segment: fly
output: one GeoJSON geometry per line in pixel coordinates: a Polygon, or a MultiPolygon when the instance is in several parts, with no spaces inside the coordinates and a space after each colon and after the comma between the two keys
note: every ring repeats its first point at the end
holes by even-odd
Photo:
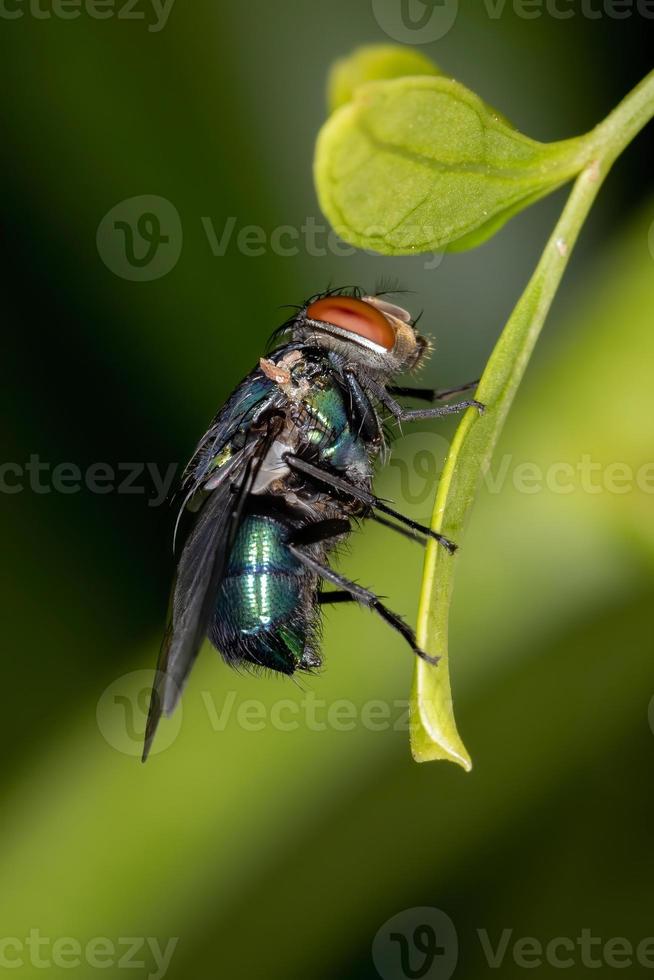
{"type": "Polygon", "coordinates": [[[182,502],[176,525],[188,524],[173,584],[168,621],[151,698],[143,756],[146,760],[161,716],[173,712],[202,643],[207,636],[229,665],[291,674],[314,671],[320,666],[320,605],[353,601],[369,608],[400,633],[416,655],[435,663],[417,644],[413,630],[372,591],[349,580],[331,567],[330,555],[352,530],[352,522],[367,517],[424,542],[429,536],[452,553],[455,543],[395,510],[373,493],[374,464],[385,454],[388,438],[383,422],[388,416],[400,423],[451,415],[473,406],[482,413],[484,405],[473,399],[442,405],[433,404],[474,387],[477,381],[442,391],[395,386],[395,378],[417,371],[429,355],[429,341],[419,334],[409,312],[378,295],[364,295],[360,289],[327,291],[308,300],[272,337],[282,341],[237,387],[200,441],[181,479],[182,502]],[[409,396],[432,404],[423,409],[406,409],[397,399],[409,396]]]}

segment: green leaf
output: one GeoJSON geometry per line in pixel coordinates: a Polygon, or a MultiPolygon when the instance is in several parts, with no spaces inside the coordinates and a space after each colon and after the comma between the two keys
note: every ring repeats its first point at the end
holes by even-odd
{"type": "Polygon", "coordinates": [[[355,90],[363,83],[406,76],[441,75],[440,69],[426,56],[410,48],[393,45],[368,45],[357,48],[352,54],[335,62],[330,71],[327,86],[327,99],[330,112],[348,103],[353,98],[355,90]]]}
{"type": "Polygon", "coordinates": [[[385,254],[403,254],[452,248],[468,248],[480,243],[500,228],[514,213],[573,178],[587,162],[590,141],[585,137],[544,145],[521,134],[464,86],[450,78],[422,76],[370,82],[355,88],[352,101],[338,109],[325,123],[318,137],[315,161],[315,179],[321,208],[340,236],[351,244],[385,254]]]}

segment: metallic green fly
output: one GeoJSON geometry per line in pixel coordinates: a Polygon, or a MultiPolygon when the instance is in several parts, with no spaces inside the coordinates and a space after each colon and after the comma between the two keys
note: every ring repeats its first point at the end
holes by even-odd
{"type": "Polygon", "coordinates": [[[147,757],[161,715],[171,713],[206,636],[230,665],[293,675],[297,671],[315,671],[320,665],[320,605],[354,601],[372,609],[399,632],[417,656],[433,660],[417,646],[413,630],[371,591],[347,579],[330,567],[330,553],[351,532],[351,521],[369,517],[422,541],[431,536],[452,553],[454,543],[394,510],[372,492],[374,465],[387,448],[386,416],[402,422],[439,417],[482,405],[474,399],[420,409],[405,409],[396,398],[407,396],[433,403],[476,386],[476,382],[441,391],[394,386],[395,378],[415,371],[429,355],[429,343],[418,331],[408,312],[380,297],[354,289],[329,291],[310,298],[272,337],[282,341],[238,386],[202,438],[182,477],[182,502],[178,522],[189,524],[176,572],[169,615],[149,711],[143,758],[147,757]]]}

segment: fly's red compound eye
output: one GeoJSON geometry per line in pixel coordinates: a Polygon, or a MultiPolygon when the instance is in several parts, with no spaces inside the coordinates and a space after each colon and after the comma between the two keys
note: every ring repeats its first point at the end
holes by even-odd
{"type": "Polygon", "coordinates": [[[328,323],[368,340],[388,351],[393,349],[395,342],[395,331],[387,319],[378,309],[363,301],[352,297],[336,296],[322,298],[309,305],[305,313],[310,319],[328,323]]]}

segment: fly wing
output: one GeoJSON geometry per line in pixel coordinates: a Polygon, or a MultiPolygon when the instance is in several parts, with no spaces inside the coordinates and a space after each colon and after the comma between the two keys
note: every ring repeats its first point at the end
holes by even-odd
{"type": "Polygon", "coordinates": [[[178,701],[183,687],[207,632],[216,596],[224,571],[229,552],[241,519],[245,502],[268,451],[280,427],[280,418],[276,416],[268,421],[259,435],[253,437],[240,452],[229,461],[229,475],[211,492],[198,515],[181,554],[173,586],[168,623],[160,654],[151,697],[144,742],[143,761],[147,759],[161,715],[172,713],[178,701]]]}
{"type": "Polygon", "coordinates": [[[183,472],[179,489],[176,495],[181,501],[173,537],[173,550],[177,552],[177,540],[183,516],[189,512],[197,512],[206,500],[207,492],[213,490],[230,472],[234,458],[215,469],[216,460],[225,450],[229,451],[234,439],[238,439],[239,434],[250,430],[255,420],[284,407],[285,399],[277,386],[262,373],[261,368],[257,368],[244,379],[215,417],[197,445],[192,457],[183,472]]]}
{"type": "Polygon", "coordinates": [[[182,475],[182,489],[187,499],[203,482],[210,473],[212,461],[230,441],[241,427],[247,428],[254,415],[282,402],[279,390],[270,379],[265,376],[260,368],[256,368],[244,379],[212,421],[208,429],[202,437],[182,475]]]}

